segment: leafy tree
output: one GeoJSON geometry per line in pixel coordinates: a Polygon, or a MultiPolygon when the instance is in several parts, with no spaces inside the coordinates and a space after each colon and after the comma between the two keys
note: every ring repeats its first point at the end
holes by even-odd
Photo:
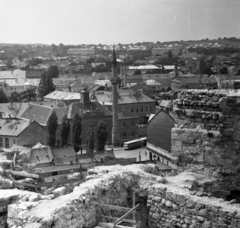
{"type": "Polygon", "coordinates": [[[223,74],[228,74],[228,68],[227,67],[223,67],[220,69],[220,73],[223,74]]]}
{"type": "Polygon", "coordinates": [[[201,58],[199,62],[199,72],[200,74],[204,74],[205,72],[206,67],[206,63],[204,58],[201,58]]]}
{"type": "Polygon", "coordinates": [[[55,65],[51,65],[48,69],[47,74],[48,72],[48,77],[53,78],[58,78],[59,72],[59,70],[57,66],[55,65]]]}
{"type": "Polygon", "coordinates": [[[94,132],[92,128],[90,128],[89,130],[88,128],[87,134],[87,138],[86,142],[87,146],[87,153],[91,154],[93,160],[93,155],[94,147],[95,143],[94,132]]]}
{"type": "Polygon", "coordinates": [[[81,135],[82,131],[82,120],[81,116],[77,113],[76,113],[73,120],[73,145],[75,152],[78,152],[80,149],[82,139],[81,135]]]}
{"type": "Polygon", "coordinates": [[[56,132],[58,124],[58,119],[55,111],[50,115],[48,123],[49,140],[48,142],[49,146],[53,147],[55,146],[56,136],[56,132]]]}
{"type": "Polygon", "coordinates": [[[97,125],[95,130],[95,134],[97,150],[100,151],[104,151],[104,148],[106,144],[108,135],[108,129],[107,131],[108,125],[103,121],[99,121],[97,125]]]}
{"type": "Polygon", "coordinates": [[[5,103],[9,101],[8,97],[6,95],[3,91],[4,90],[0,89],[0,103],[5,103]]]}
{"type": "Polygon", "coordinates": [[[21,100],[28,101],[34,101],[36,99],[37,95],[35,92],[36,90],[36,88],[30,88],[26,90],[25,90],[20,93],[21,99],[21,100]]]}
{"type": "Polygon", "coordinates": [[[67,115],[64,115],[62,119],[61,135],[61,140],[62,146],[64,146],[68,144],[68,140],[70,128],[70,123],[68,119],[67,120],[67,115]]]}
{"type": "Polygon", "coordinates": [[[172,55],[172,50],[169,50],[167,54],[168,60],[170,64],[172,62],[173,54],[172,55]]]}
{"type": "Polygon", "coordinates": [[[41,78],[38,89],[39,95],[39,97],[43,98],[43,97],[52,92],[55,90],[55,86],[54,85],[51,76],[50,78],[47,71],[44,71],[41,76],[41,78]]]}
{"type": "Polygon", "coordinates": [[[14,92],[11,92],[9,99],[9,101],[14,102],[21,102],[22,99],[21,94],[16,91],[12,91],[14,92]]]}

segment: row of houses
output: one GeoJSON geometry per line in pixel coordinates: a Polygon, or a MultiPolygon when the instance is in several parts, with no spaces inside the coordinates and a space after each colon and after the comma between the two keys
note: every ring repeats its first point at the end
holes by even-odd
{"type": "MultiPolygon", "coordinates": [[[[79,93],[73,93],[69,92],[55,91],[45,97],[45,101],[38,103],[12,103],[1,104],[0,109],[1,116],[0,121],[2,127],[0,129],[0,146],[8,148],[15,144],[26,146],[32,146],[39,142],[45,145],[48,141],[48,122],[50,117],[53,112],[56,112],[58,119],[58,126],[56,136],[56,144],[61,145],[61,130],[62,118],[66,115],[70,122],[70,129],[72,128],[73,119],[76,113],[80,114],[82,117],[82,134],[83,144],[86,144],[86,132],[90,129],[94,129],[98,122],[102,120],[108,124],[108,142],[111,143],[112,117],[112,93],[107,91],[96,94],[91,94],[85,88],[79,93]]],[[[119,93],[119,108],[118,115],[121,141],[124,142],[142,135],[138,131],[138,126],[145,122],[147,116],[156,112],[155,101],[142,93],[133,94],[133,91],[124,91],[124,93],[119,93]]],[[[69,145],[71,145],[72,131],[70,130],[69,145]]]]}

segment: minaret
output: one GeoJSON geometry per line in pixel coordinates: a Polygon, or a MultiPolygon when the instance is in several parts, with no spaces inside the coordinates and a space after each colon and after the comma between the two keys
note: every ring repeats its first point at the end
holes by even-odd
{"type": "Polygon", "coordinates": [[[175,77],[173,78],[178,78],[179,76],[179,71],[177,62],[176,61],[174,68],[174,75],[175,77]]]}
{"type": "Polygon", "coordinates": [[[116,73],[117,67],[117,62],[116,57],[115,48],[113,45],[112,62],[112,81],[111,79],[112,85],[112,124],[112,143],[113,147],[115,146],[119,146],[120,139],[119,135],[118,116],[118,88],[117,71],[116,73]]]}

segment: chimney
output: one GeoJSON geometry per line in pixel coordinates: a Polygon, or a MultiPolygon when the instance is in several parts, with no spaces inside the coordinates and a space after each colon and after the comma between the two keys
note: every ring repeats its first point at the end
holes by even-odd
{"type": "Polygon", "coordinates": [[[126,88],[126,63],[124,61],[124,83],[123,87],[126,88]]]}
{"type": "Polygon", "coordinates": [[[81,101],[84,106],[89,106],[90,102],[89,95],[89,90],[88,92],[85,86],[81,92],[81,101]]]}

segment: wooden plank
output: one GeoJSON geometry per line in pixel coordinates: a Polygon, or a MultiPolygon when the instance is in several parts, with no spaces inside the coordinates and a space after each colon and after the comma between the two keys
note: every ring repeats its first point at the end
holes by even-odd
{"type": "Polygon", "coordinates": [[[108,228],[114,228],[112,227],[117,228],[133,228],[128,226],[115,225],[112,223],[104,223],[100,222],[97,224],[101,227],[108,228]]]}
{"type": "MultiPolygon", "coordinates": [[[[135,191],[133,191],[132,194],[132,207],[136,206],[135,205],[135,191]]],[[[136,212],[134,211],[133,215],[132,213],[133,219],[134,220],[136,220],[136,215],[135,217],[136,212]]]]}
{"type": "Polygon", "coordinates": [[[125,212],[129,212],[127,211],[131,210],[131,208],[125,207],[121,207],[113,205],[99,204],[100,207],[109,209],[125,212]]]}
{"type": "Polygon", "coordinates": [[[122,219],[124,219],[126,217],[135,210],[136,210],[136,209],[139,205],[138,203],[136,206],[131,209],[125,214],[121,217],[115,222],[114,221],[114,225],[116,225],[122,221],[122,219]]]}
{"type": "Polygon", "coordinates": [[[39,177],[39,175],[37,174],[33,174],[25,172],[23,172],[15,171],[11,170],[11,174],[17,176],[26,177],[30,178],[34,178],[38,179],[39,177]]]}
{"type": "Polygon", "coordinates": [[[132,227],[133,228],[140,228],[141,227],[141,223],[140,220],[137,224],[132,227]]]}
{"type": "MultiPolygon", "coordinates": [[[[101,215],[102,218],[107,218],[105,219],[116,221],[118,218],[117,217],[113,217],[109,216],[101,215]]],[[[134,220],[128,219],[124,219],[121,221],[131,223],[132,224],[136,224],[136,221],[134,220]]]]}
{"type": "Polygon", "coordinates": [[[22,186],[31,187],[35,189],[36,187],[36,185],[32,184],[24,183],[20,183],[16,181],[14,181],[14,184],[22,186]]]}

